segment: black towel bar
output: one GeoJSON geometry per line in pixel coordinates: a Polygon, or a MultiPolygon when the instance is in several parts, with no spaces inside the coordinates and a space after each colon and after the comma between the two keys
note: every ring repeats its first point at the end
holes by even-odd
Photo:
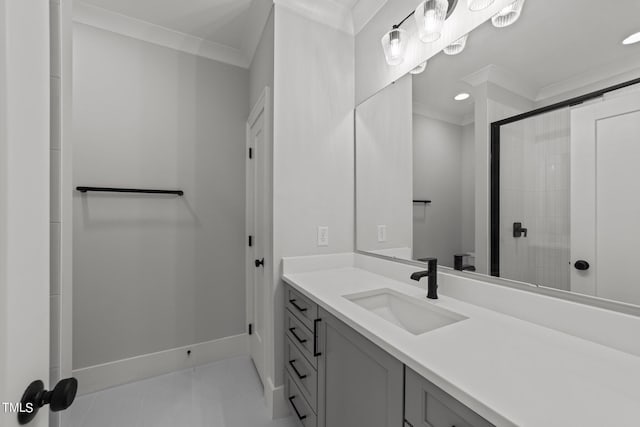
{"type": "Polygon", "coordinates": [[[174,195],[183,196],[184,192],[181,190],[168,190],[146,189],[119,188],[101,187],[90,187],[80,186],[75,188],[76,190],[83,193],[90,192],[108,192],[131,193],[158,194],[170,194],[174,195]]]}

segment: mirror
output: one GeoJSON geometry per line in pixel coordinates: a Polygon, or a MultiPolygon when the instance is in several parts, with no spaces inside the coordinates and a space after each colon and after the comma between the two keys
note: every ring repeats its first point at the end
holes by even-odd
{"type": "Polygon", "coordinates": [[[639,29],[640,4],[633,0],[619,0],[614,7],[595,0],[567,0],[559,2],[526,1],[519,19],[510,26],[498,28],[489,20],[470,33],[463,51],[453,56],[443,52],[430,59],[422,73],[406,75],[356,107],[356,246],[359,251],[416,262],[435,257],[441,266],[640,306],[640,291],[634,272],[640,232],[635,220],[640,217],[640,205],[633,196],[640,191],[640,43],[622,43],[639,29]]]}

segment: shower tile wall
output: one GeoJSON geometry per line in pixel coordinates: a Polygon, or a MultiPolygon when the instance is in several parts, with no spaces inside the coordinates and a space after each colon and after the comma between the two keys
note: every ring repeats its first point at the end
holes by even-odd
{"type": "Polygon", "coordinates": [[[570,132],[569,111],[565,109],[534,117],[502,127],[501,137],[500,222],[500,275],[507,278],[565,290],[569,290],[569,192],[570,158],[569,152],[570,132]],[[528,237],[514,238],[512,234],[513,222],[522,222],[524,227],[528,229],[528,237]]]}
{"type": "MultiPolygon", "coordinates": [[[[50,7],[50,384],[51,388],[60,378],[60,315],[61,299],[60,295],[61,234],[62,217],[61,200],[61,68],[60,17],[60,0],[50,0],[50,7]]],[[[50,427],[56,427],[60,425],[59,416],[51,412],[50,419],[50,427]]]]}

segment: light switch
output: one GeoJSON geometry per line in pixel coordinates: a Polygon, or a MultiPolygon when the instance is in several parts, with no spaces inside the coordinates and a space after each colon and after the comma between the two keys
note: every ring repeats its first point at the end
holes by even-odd
{"type": "Polygon", "coordinates": [[[386,242],[387,238],[387,229],[386,225],[379,225],[378,224],[377,229],[378,242],[386,242]]]}
{"type": "Polygon", "coordinates": [[[320,246],[329,246],[329,227],[327,226],[318,226],[317,235],[317,245],[320,246]]]}

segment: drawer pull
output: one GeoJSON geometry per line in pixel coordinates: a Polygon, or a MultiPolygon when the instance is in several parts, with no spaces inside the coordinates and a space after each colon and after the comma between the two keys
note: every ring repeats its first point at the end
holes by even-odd
{"type": "Polygon", "coordinates": [[[289,364],[294,371],[298,378],[302,380],[303,379],[307,377],[307,375],[305,374],[301,374],[297,369],[294,364],[294,363],[296,360],[295,359],[289,361],[289,364]]]}
{"type": "Polygon", "coordinates": [[[295,332],[296,327],[290,327],[289,330],[293,336],[297,339],[298,342],[302,344],[307,342],[307,339],[301,339],[295,332]]]}
{"type": "Polygon", "coordinates": [[[320,318],[314,320],[314,328],[313,357],[317,357],[322,355],[322,353],[318,351],[317,340],[318,342],[318,325],[321,320],[320,318]]]}
{"type": "Polygon", "coordinates": [[[307,416],[300,413],[293,401],[295,398],[295,396],[291,396],[290,398],[289,396],[289,400],[299,420],[303,420],[307,418],[307,416]]]}
{"type": "Polygon", "coordinates": [[[290,299],[289,301],[293,307],[294,306],[299,312],[303,312],[307,311],[307,308],[301,307],[296,303],[296,299],[290,299]]]}

